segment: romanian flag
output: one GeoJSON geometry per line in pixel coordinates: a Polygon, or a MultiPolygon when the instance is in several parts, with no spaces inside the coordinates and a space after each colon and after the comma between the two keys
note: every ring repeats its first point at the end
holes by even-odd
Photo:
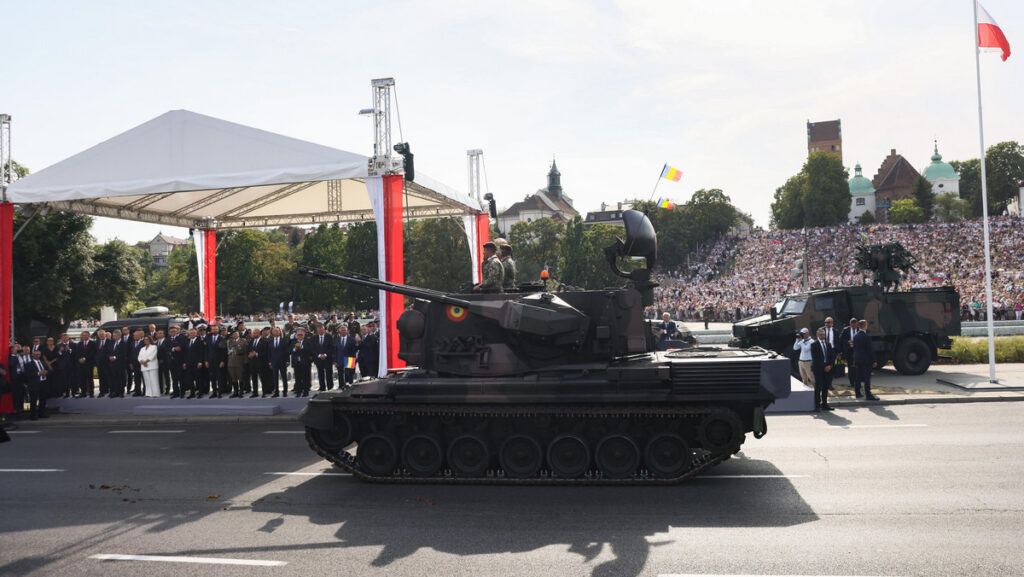
{"type": "Polygon", "coordinates": [[[350,369],[355,369],[356,367],[356,357],[346,357],[345,364],[345,368],[350,369]]]}
{"type": "Polygon", "coordinates": [[[676,206],[667,199],[660,199],[657,206],[661,208],[672,210],[676,206]]]}
{"type": "Polygon", "coordinates": [[[665,164],[662,172],[661,177],[672,181],[680,181],[682,174],[682,172],[676,169],[665,164]]]}

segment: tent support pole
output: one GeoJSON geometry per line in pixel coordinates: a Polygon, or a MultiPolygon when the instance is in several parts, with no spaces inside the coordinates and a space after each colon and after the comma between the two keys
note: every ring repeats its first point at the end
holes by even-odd
{"type": "Polygon", "coordinates": [[[483,254],[480,248],[483,244],[489,241],[489,214],[485,212],[475,215],[476,223],[477,253],[477,270],[478,278],[474,281],[478,283],[482,282],[482,268],[483,254]]]}
{"type": "Polygon", "coordinates": [[[6,365],[9,353],[9,348],[13,332],[13,233],[14,203],[2,202],[0,206],[0,361],[6,365]]]}
{"type": "Polygon", "coordinates": [[[201,232],[204,234],[204,261],[205,265],[204,270],[204,277],[202,280],[204,287],[204,298],[203,307],[206,320],[212,324],[217,315],[216,306],[216,294],[215,290],[216,282],[216,249],[217,245],[216,234],[216,230],[212,229],[206,229],[201,232]]]}
{"type": "MultiPolygon", "coordinates": [[[[404,284],[403,221],[403,208],[402,204],[403,190],[403,175],[385,175],[382,177],[383,193],[385,256],[385,281],[404,284]]],[[[406,365],[398,359],[399,341],[397,327],[397,321],[404,309],[404,295],[388,292],[385,297],[386,315],[386,325],[379,328],[383,331],[387,331],[387,351],[381,351],[381,357],[387,359],[386,365],[388,370],[397,369],[406,365]]]]}

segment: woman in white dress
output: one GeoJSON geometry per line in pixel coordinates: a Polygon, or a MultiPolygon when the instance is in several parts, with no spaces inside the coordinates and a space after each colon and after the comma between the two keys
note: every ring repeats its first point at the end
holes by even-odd
{"type": "Polygon", "coordinates": [[[145,390],[145,397],[159,397],[160,393],[158,368],[159,364],[157,357],[157,348],[151,337],[147,335],[144,338],[144,345],[139,351],[138,359],[141,367],[145,390]]]}

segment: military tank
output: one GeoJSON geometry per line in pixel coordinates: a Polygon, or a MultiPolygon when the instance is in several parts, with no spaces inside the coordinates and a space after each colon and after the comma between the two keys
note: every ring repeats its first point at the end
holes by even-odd
{"type": "Polygon", "coordinates": [[[408,483],[676,484],[736,454],[749,431],[758,439],[766,433],[765,407],[790,393],[789,359],[767,350],[698,347],[661,353],[643,317],[644,307],[652,303],[654,286],[650,273],[657,256],[657,236],[647,216],[637,211],[624,211],[625,237],[604,250],[608,263],[625,281],[621,289],[452,294],[386,282],[353,273],[339,274],[299,267],[302,274],[378,288],[412,297],[413,305],[398,318],[399,357],[410,366],[383,378],[358,382],[347,390],[322,392],[313,397],[300,415],[311,449],[332,463],[366,481],[408,483]],[[646,260],[646,267],[622,272],[620,259],[646,260]]]}

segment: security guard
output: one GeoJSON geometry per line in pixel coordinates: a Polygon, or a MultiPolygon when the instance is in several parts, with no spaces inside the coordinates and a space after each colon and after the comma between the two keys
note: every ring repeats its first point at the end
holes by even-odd
{"type": "Polygon", "coordinates": [[[503,288],[505,291],[516,290],[516,278],[517,272],[516,267],[516,263],[512,256],[512,246],[506,242],[500,247],[500,258],[503,269],[503,288]]]}

